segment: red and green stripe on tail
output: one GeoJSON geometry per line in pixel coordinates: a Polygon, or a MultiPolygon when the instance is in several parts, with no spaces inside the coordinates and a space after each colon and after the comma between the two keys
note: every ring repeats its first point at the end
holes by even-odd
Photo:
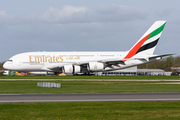
{"type": "MultiPolygon", "coordinates": [[[[133,46],[125,57],[124,59],[126,59],[130,58],[139,53],[139,54],[144,51],[146,51],[152,48],[156,47],[157,44],[161,34],[163,30],[166,23],[166,21],[157,21],[157,23],[156,21],[143,36],[137,43],[133,46]],[[148,41],[149,40],[151,41],[148,41]]],[[[154,50],[150,52],[152,53],[150,54],[153,54],[154,50]]]]}

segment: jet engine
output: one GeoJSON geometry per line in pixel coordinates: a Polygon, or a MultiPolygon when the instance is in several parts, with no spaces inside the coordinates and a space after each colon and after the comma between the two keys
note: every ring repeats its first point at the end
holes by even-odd
{"type": "Polygon", "coordinates": [[[87,67],[88,70],[91,71],[102,71],[104,68],[104,64],[103,63],[93,62],[89,62],[88,66],[87,67]]]}
{"type": "Polygon", "coordinates": [[[74,65],[73,68],[73,74],[75,74],[80,73],[81,69],[80,66],[74,65]]]}
{"type": "Polygon", "coordinates": [[[73,72],[73,66],[71,65],[64,65],[63,70],[62,68],[63,72],[63,73],[70,74],[74,73],[73,72]]]}
{"type": "Polygon", "coordinates": [[[64,65],[62,71],[63,69],[63,73],[70,74],[75,74],[80,73],[80,66],[74,65],[75,66],[71,65],[64,65]]]}

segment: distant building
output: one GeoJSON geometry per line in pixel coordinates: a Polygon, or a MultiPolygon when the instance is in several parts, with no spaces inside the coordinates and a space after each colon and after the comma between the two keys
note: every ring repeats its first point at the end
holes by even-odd
{"type": "Polygon", "coordinates": [[[129,76],[133,75],[137,75],[137,66],[133,67],[120,70],[111,71],[107,71],[101,72],[101,75],[118,75],[125,76],[123,75],[127,76],[125,75],[129,76]]]}
{"type": "Polygon", "coordinates": [[[177,75],[180,76],[180,67],[171,67],[171,69],[173,73],[173,75],[177,75]]]}
{"type": "MultiPolygon", "coordinates": [[[[160,69],[137,69],[137,75],[169,75],[169,72],[165,72],[164,70],[160,69]]],[[[171,72],[170,73],[171,75],[171,72]]]]}
{"type": "Polygon", "coordinates": [[[171,67],[171,70],[175,72],[180,72],[180,67],[171,67]]]}
{"type": "Polygon", "coordinates": [[[158,69],[137,69],[137,66],[129,68],[125,69],[112,71],[96,72],[94,73],[95,75],[114,76],[114,75],[127,76],[142,75],[164,75],[169,76],[173,73],[171,72],[165,72],[164,70],[158,69]]]}

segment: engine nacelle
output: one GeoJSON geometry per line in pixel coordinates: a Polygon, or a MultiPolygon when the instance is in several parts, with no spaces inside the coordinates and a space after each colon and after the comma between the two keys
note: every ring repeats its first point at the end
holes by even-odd
{"type": "Polygon", "coordinates": [[[63,72],[63,73],[70,74],[74,73],[73,72],[73,66],[71,65],[64,65],[63,70],[62,68],[63,72]]]}
{"type": "Polygon", "coordinates": [[[90,71],[102,71],[104,68],[104,64],[103,63],[93,62],[89,62],[87,70],[88,69],[90,71]]]}
{"type": "Polygon", "coordinates": [[[73,68],[73,74],[75,74],[80,73],[81,69],[80,66],[74,65],[73,68]]]}
{"type": "Polygon", "coordinates": [[[75,74],[80,73],[80,69],[81,71],[80,66],[74,65],[75,66],[71,65],[64,65],[63,69],[63,73],[70,74],[75,74]]]}

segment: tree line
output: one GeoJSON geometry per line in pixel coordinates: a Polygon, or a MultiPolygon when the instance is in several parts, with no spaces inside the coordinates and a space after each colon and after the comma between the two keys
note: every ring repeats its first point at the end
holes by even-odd
{"type": "Polygon", "coordinates": [[[4,70],[3,66],[4,62],[0,63],[0,70],[4,70]]]}
{"type": "Polygon", "coordinates": [[[140,65],[139,64],[138,69],[161,69],[165,71],[172,71],[171,67],[180,67],[180,56],[176,56],[176,57],[171,56],[169,57],[164,58],[161,60],[152,62],[147,64],[140,65]]]}
{"type": "MultiPolygon", "coordinates": [[[[4,62],[3,62],[1,63],[0,64],[0,70],[2,70],[4,70],[3,66],[4,62]]],[[[3,74],[3,72],[1,71],[0,74],[1,77],[3,74]]]]}

